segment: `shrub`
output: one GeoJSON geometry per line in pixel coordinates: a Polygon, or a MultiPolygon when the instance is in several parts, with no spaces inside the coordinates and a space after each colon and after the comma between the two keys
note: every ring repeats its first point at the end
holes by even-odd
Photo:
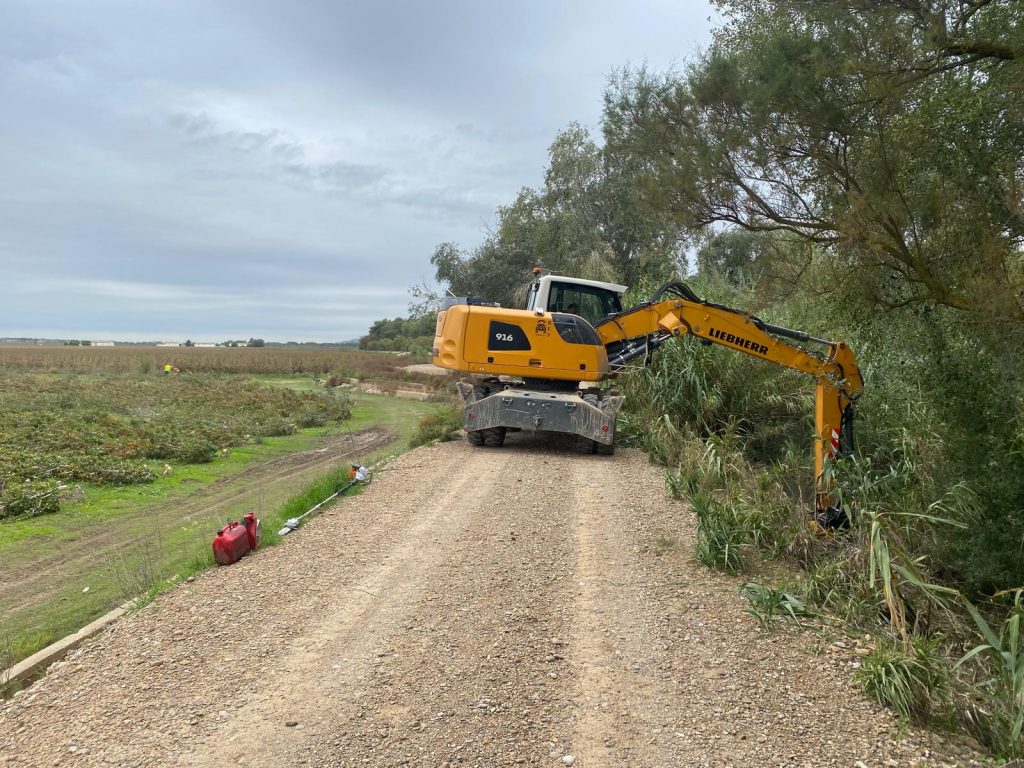
{"type": "Polygon", "coordinates": [[[981,742],[998,754],[1012,758],[1024,757],[1024,741],[1021,734],[1024,729],[1024,624],[1024,589],[1013,590],[1013,602],[997,634],[977,609],[968,602],[967,607],[984,641],[964,655],[957,665],[962,665],[973,659],[983,664],[983,678],[975,690],[974,703],[961,709],[967,726],[981,742]]]}
{"type": "Polygon", "coordinates": [[[416,447],[430,443],[436,440],[442,442],[452,439],[453,435],[462,428],[463,412],[458,406],[451,404],[443,407],[436,412],[421,418],[416,431],[410,440],[410,447],[416,447]]]}
{"type": "Polygon", "coordinates": [[[324,426],[328,423],[329,418],[329,414],[312,403],[307,403],[302,408],[295,416],[297,425],[301,428],[308,428],[324,426]]]}
{"type": "Polygon", "coordinates": [[[212,461],[217,453],[217,446],[209,440],[199,435],[181,435],[173,445],[170,458],[182,463],[206,463],[212,461]]]}
{"type": "MultiPolygon", "coordinates": [[[[145,460],[197,463],[212,461],[220,447],[240,445],[260,437],[293,434],[296,421],[304,426],[317,426],[347,418],[351,411],[346,399],[319,393],[302,393],[236,378],[190,375],[149,377],[100,375],[56,378],[6,371],[0,373],[0,389],[4,394],[4,406],[0,411],[0,481],[15,490],[24,481],[56,480],[113,485],[145,483],[155,479],[145,460]]],[[[9,499],[9,507],[20,508],[29,502],[20,496],[9,499]]],[[[60,504],[55,494],[37,502],[45,507],[60,504]]]]}
{"type": "Polygon", "coordinates": [[[918,722],[924,722],[934,705],[942,701],[948,685],[948,672],[937,640],[916,636],[911,639],[909,650],[893,642],[883,642],[864,659],[862,667],[856,671],[854,677],[866,694],[901,714],[918,722]]]}
{"type": "Polygon", "coordinates": [[[270,437],[290,435],[295,433],[296,429],[296,425],[284,417],[271,417],[252,429],[252,434],[264,437],[270,437]]]}

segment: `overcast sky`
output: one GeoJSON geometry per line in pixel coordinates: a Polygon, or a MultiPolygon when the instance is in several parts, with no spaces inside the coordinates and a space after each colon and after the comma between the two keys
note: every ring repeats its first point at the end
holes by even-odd
{"type": "Polygon", "coordinates": [[[428,257],[440,241],[478,245],[498,205],[510,202],[521,187],[540,184],[552,137],[572,120],[597,130],[603,85],[614,68],[646,62],[658,70],[680,64],[707,42],[711,10],[704,0],[546,0],[446,0],[370,2],[335,0],[0,0],[0,336],[198,340],[261,337],[271,340],[341,340],[362,336],[375,318],[406,314],[408,286],[432,275],[428,257]]]}

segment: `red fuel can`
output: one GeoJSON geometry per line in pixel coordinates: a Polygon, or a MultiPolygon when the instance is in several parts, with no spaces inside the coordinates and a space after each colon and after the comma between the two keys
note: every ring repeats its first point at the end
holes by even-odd
{"type": "Polygon", "coordinates": [[[259,546],[261,537],[261,524],[259,519],[255,517],[255,513],[249,512],[243,518],[243,522],[246,532],[250,550],[254,550],[259,546]]]}
{"type": "Polygon", "coordinates": [[[215,560],[222,565],[232,564],[238,560],[251,549],[248,528],[234,521],[218,531],[212,544],[215,560]]]}

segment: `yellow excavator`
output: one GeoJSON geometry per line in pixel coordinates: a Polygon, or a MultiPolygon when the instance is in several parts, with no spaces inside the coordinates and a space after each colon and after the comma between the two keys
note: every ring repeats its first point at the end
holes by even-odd
{"type": "Polygon", "coordinates": [[[681,281],[664,284],[646,301],[624,310],[621,302],[627,286],[541,273],[537,268],[525,309],[510,309],[470,297],[447,297],[438,315],[432,354],[436,366],[470,375],[457,385],[465,405],[463,423],[471,445],[501,447],[509,429],[574,434],[577,449],[585,453],[611,454],[614,450],[616,416],[624,398],[595,384],[614,378],[634,366],[648,364],[654,351],[669,339],[686,335],[812,375],[816,380],[815,435],[816,521],[824,527],[838,527],[848,520],[835,495],[827,464],[838,456],[849,455],[853,448],[853,405],[864,384],[853,351],[843,342],[815,338],[806,333],[768,323],[746,312],[703,300],[681,281]],[[821,349],[808,349],[803,344],[817,344],[821,349]]]}

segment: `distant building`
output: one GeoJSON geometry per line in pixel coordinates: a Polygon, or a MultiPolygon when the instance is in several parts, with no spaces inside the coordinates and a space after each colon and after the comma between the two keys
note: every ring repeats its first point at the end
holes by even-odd
{"type": "Polygon", "coordinates": [[[195,343],[193,346],[197,348],[213,348],[218,345],[214,343],[195,343]]]}
{"type": "Polygon", "coordinates": [[[158,342],[156,346],[159,347],[180,347],[183,345],[178,342],[158,342]]]}
{"type": "Polygon", "coordinates": [[[116,342],[111,341],[94,341],[91,346],[98,347],[114,347],[116,342]]]}

